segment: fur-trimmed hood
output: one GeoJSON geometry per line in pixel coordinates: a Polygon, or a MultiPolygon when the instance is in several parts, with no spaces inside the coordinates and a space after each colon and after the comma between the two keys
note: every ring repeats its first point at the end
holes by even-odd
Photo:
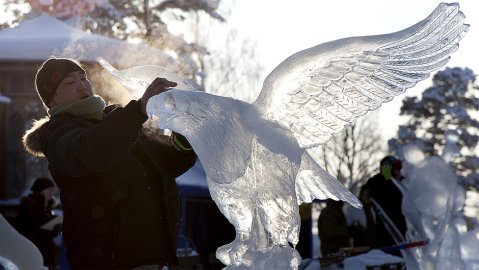
{"type": "MultiPolygon", "coordinates": [[[[32,127],[26,131],[22,139],[25,150],[30,154],[37,157],[45,157],[45,156],[41,149],[41,132],[48,132],[47,130],[50,125],[46,125],[49,123],[53,123],[53,121],[57,121],[62,118],[65,119],[63,116],[68,117],[69,121],[71,121],[72,117],[70,114],[66,113],[61,115],[61,117],[54,116],[53,118],[47,116],[43,118],[38,120],[34,120],[32,127]],[[52,120],[52,122],[49,121],[52,120]]],[[[121,106],[117,104],[113,104],[106,107],[103,112],[108,115],[111,111],[121,106]]],[[[83,119],[82,121],[93,121],[90,119],[85,119],[78,117],[74,117],[77,119],[83,119]]]]}
{"type": "Polygon", "coordinates": [[[47,123],[50,119],[50,117],[46,117],[39,120],[35,120],[32,127],[26,131],[22,139],[24,147],[28,153],[29,153],[34,156],[39,157],[44,157],[44,154],[41,149],[40,138],[40,130],[43,125],[47,123]]]}

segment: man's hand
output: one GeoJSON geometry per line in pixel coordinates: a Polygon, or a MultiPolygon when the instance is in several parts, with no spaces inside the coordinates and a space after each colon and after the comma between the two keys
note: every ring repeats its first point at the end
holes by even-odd
{"type": "Polygon", "coordinates": [[[170,88],[175,86],[178,84],[175,82],[171,82],[164,78],[156,78],[147,88],[145,92],[141,98],[140,99],[141,106],[141,110],[146,116],[146,106],[148,101],[152,96],[157,95],[166,91],[170,88]]]}

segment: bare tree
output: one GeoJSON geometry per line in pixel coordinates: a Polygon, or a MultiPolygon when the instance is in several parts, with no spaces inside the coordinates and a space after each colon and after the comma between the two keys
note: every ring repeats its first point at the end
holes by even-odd
{"type": "Polygon", "coordinates": [[[346,127],[341,133],[334,135],[330,141],[323,145],[313,150],[313,156],[320,165],[352,191],[357,192],[362,184],[377,171],[379,162],[383,155],[385,147],[383,145],[375,114],[372,114],[359,119],[351,125],[346,127]]]}
{"type": "MultiPolygon", "coordinates": [[[[199,45],[196,49],[208,48],[208,52],[195,54],[202,73],[197,75],[202,77],[203,89],[207,92],[219,95],[232,97],[250,102],[258,95],[261,88],[262,79],[264,68],[257,59],[261,59],[257,54],[257,47],[256,42],[248,38],[242,36],[239,30],[221,22],[212,20],[204,14],[198,13],[190,15],[190,23],[188,32],[192,33],[191,42],[199,45]]],[[[221,12],[228,20],[228,15],[232,13],[234,9],[234,3],[229,2],[221,6],[221,12]]]]}
{"type": "Polygon", "coordinates": [[[261,89],[261,83],[264,67],[258,61],[258,59],[255,42],[248,39],[241,39],[237,30],[233,29],[227,33],[223,47],[223,49],[205,57],[205,69],[208,75],[205,79],[209,92],[225,96],[229,96],[250,102],[255,99],[261,89]]]}

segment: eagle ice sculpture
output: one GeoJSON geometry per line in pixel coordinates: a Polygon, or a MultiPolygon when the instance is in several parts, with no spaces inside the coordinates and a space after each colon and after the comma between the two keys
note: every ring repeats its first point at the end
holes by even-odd
{"type": "MultiPolygon", "coordinates": [[[[449,4],[441,3],[429,17],[407,29],[391,34],[347,38],[321,44],[294,54],[285,60],[270,73],[265,80],[261,92],[255,102],[251,104],[235,99],[197,91],[171,90],[151,98],[146,106],[149,117],[156,116],[160,128],[173,130],[185,136],[193,147],[206,172],[210,193],[222,213],[236,228],[236,237],[234,241],[219,248],[216,255],[229,269],[296,269],[302,259],[292,246],[297,245],[300,223],[298,204],[311,201],[315,198],[343,200],[356,207],[362,207],[358,199],[311,158],[308,149],[321,145],[357,118],[412,87],[448,62],[452,53],[458,49],[458,43],[470,26],[463,23],[465,18],[457,3],[449,4]]],[[[100,64],[138,97],[155,77],[160,75],[182,84],[176,88],[188,87],[181,79],[157,66],[140,66],[121,71],[117,71],[103,59],[99,59],[100,64]]]]}

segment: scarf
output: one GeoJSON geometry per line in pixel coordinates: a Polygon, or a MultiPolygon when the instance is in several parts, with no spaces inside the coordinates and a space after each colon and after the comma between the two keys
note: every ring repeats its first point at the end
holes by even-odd
{"type": "Polygon", "coordinates": [[[85,118],[90,119],[98,120],[102,120],[105,115],[103,111],[106,106],[106,104],[102,97],[97,95],[94,95],[71,103],[65,104],[60,104],[48,109],[47,113],[51,116],[62,114],[66,114],[85,118]]]}

